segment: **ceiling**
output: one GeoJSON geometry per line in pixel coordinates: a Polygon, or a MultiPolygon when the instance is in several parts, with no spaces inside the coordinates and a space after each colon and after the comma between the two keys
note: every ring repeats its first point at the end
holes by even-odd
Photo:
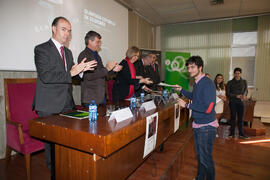
{"type": "Polygon", "coordinates": [[[261,14],[270,13],[270,0],[224,0],[224,4],[211,5],[210,1],[214,0],[115,0],[118,2],[142,16],[146,19],[151,23],[155,25],[167,24],[188,22],[214,19],[227,18],[239,17],[244,16],[251,16],[261,14]]]}

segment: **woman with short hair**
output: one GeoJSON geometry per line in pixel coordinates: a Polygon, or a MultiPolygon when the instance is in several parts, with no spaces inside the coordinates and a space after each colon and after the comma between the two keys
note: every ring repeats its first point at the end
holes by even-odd
{"type": "Polygon", "coordinates": [[[113,101],[120,101],[132,97],[135,92],[136,91],[140,90],[141,86],[141,84],[150,84],[153,82],[148,79],[150,78],[144,78],[140,76],[136,76],[136,72],[133,63],[134,63],[138,60],[140,53],[139,48],[135,46],[131,46],[126,52],[126,58],[121,61],[120,65],[123,67],[121,71],[117,73],[116,79],[113,86],[113,101]]]}

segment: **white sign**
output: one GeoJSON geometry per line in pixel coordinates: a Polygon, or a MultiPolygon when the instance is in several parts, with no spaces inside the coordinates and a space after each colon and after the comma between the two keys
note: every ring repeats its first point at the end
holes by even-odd
{"type": "Polygon", "coordinates": [[[108,123],[110,127],[110,128],[112,131],[116,131],[130,124],[132,120],[132,119],[129,118],[129,119],[122,121],[117,123],[117,122],[113,120],[114,121],[109,121],[108,123]]]}
{"type": "Polygon", "coordinates": [[[145,109],[146,112],[151,110],[156,109],[156,106],[153,100],[151,101],[146,102],[141,105],[140,109],[145,109]]]}
{"type": "Polygon", "coordinates": [[[175,105],[174,112],[174,132],[175,132],[179,129],[180,117],[180,109],[181,111],[180,106],[177,102],[175,105]]]}
{"type": "Polygon", "coordinates": [[[151,115],[147,117],[146,118],[146,131],[145,138],[144,153],[143,158],[145,157],[151,152],[155,149],[157,137],[158,125],[158,112],[155,112],[157,113],[151,115]]]}
{"type": "Polygon", "coordinates": [[[122,109],[112,112],[111,117],[110,115],[109,121],[114,119],[117,121],[115,122],[120,122],[128,119],[133,118],[133,115],[129,107],[122,109]]]}

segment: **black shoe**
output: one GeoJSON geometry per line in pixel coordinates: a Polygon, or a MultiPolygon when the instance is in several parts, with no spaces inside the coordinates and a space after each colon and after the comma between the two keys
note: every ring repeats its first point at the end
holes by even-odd
{"type": "Polygon", "coordinates": [[[234,138],[235,136],[231,134],[227,137],[230,138],[234,138]]]}
{"type": "Polygon", "coordinates": [[[245,135],[239,135],[239,138],[244,139],[249,139],[251,138],[245,135]]]}

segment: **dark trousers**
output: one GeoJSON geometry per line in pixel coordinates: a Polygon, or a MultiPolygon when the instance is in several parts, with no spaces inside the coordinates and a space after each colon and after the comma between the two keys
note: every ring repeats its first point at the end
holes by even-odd
{"type": "MultiPolygon", "coordinates": [[[[48,142],[44,142],[45,151],[46,165],[51,172],[51,179],[54,180],[55,178],[55,158],[54,143],[48,142]]],[[[56,114],[55,113],[39,111],[37,111],[38,116],[40,117],[44,117],[52,115],[56,114]]],[[[62,111],[64,112],[69,111],[73,109],[71,108],[67,108],[62,111]]]]}
{"type": "Polygon", "coordinates": [[[212,126],[203,126],[205,127],[198,128],[194,128],[194,142],[196,155],[198,163],[198,168],[197,173],[196,180],[214,180],[215,178],[215,170],[214,163],[212,155],[212,151],[214,142],[216,136],[217,128],[216,128],[212,126]]]}
{"type": "Polygon", "coordinates": [[[244,107],[244,103],[241,101],[230,101],[229,103],[231,115],[230,123],[231,125],[231,129],[230,131],[231,135],[235,135],[236,116],[237,113],[238,121],[238,125],[239,135],[244,135],[243,130],[243,123],[244,107]]]}
{"type": "MultiPolygon", "coordinates": [[[[44,142],[45,152],[46,164],[47,168],[51,171],[51,178],[52,180],[55,179],[55,171],[54,154],[54,144],[49,142],[44,142]]],[[[48,116],[53,115],[53,113],[38,111],[37,112],[38,116],[40,117],[44,117],[48,116]]]]}

